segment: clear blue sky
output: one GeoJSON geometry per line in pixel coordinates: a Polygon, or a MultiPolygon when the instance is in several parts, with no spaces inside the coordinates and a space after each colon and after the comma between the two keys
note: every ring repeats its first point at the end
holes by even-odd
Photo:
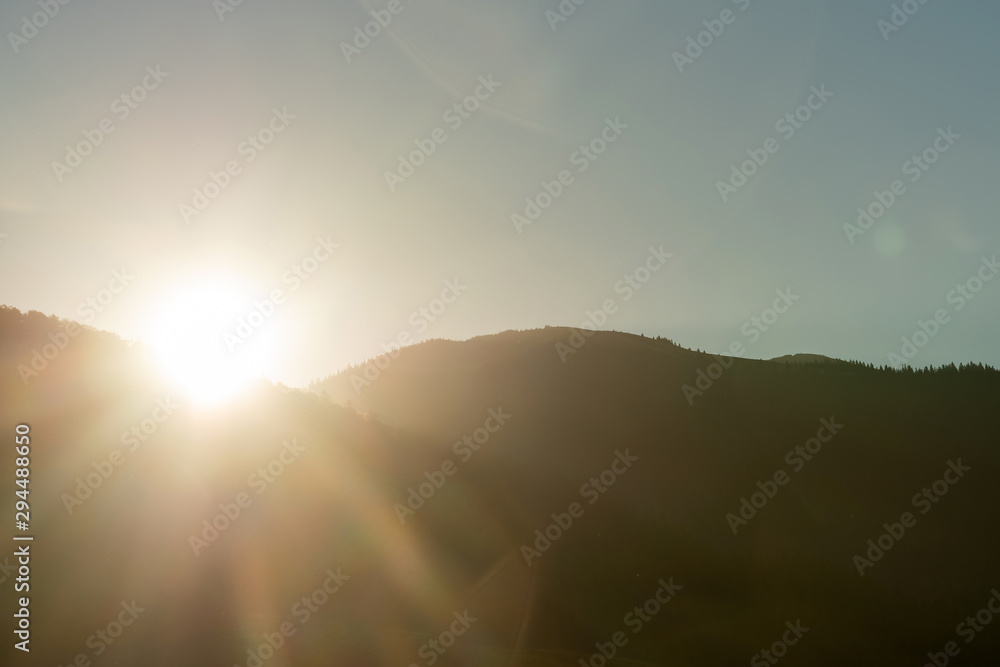
{"type": "Polygon", "coordinates": [[[342,45],[389,3],[246,0],[220,16],[219,3],[74,0],[33,31],[22,20],[41,10],[34,0],[7,0],[0,13],[0,235],[0,303],[79,319],[78,304],[107,286],[115,269],[128,268],[136,278],[90,324],[136,337],[174,286],[211,272],[234,277],[251,298],[291,284],[281,277],[328,235],[341,246],[265,323],[282,352],[268,375],[298,385],[370,356],[404,331],[415,338],[461,338],[513,328],[579,324],[608,298],[618,306],[605,328],[669,337],[683,345],[719,352],[742,340],[750,358],[809,352],[881,363],[940,308],[950,317],[914,360],[917,365],[975,360],[1000,365],[1000,280],[990,282],[959,310],[948,294],[1000,250],[997,122],[1000,7],[994,2],[926,2],[895,32],[880,31],[879,20],[891,20],[893,2],[757,0],[669,3],[589,0],[558,24],[551,19],[560,2],[402,0],[387,27],[348,60],[342,45]],[[565,169],[573,179],[539,219],[518,231],[510,218],[565,169]],[[898,178],[905,189],[882,218],[850,243],[844,227],[898,178]],[[385,174],[438,127],[445,138],[406,181],[390,189],[385,174]],[[181,207],[231,160],[240,170],[204,211],[185,220],[181,207]],[[743,327],[788,287],[800,299],[753,343],[743,327]],[[627,300],[614,286],[661,246],[673,257],[627,300]],[[71,173],[52,166],[105,120],[114,128],[71,173]],[[431,303],[454,277],[468,289],[422,329],[410,314],[431,303]],[[753,150],[767,162],[724,202],[718,186],[753,150]],[[676,55],[726,9],[722,32],[679,72],[676,55]],[[823,86],[833,94],[791,134],[775,125],[823,86]],[[960,135],[916,181],[910,159],[934,145],[939,128],[960,135]],[[573,154],[616,118],[626,126],[593,162],[573,154]],[[485,101],[465,118],[447,110],[478,88],[485,101]],[[262,151],[240,144],[269,125],[282,128],[262,151]],[[144,84],[134,109],[115,99],[144,84]],[[492,91],[478,81],[491,76],[500,86],[492,91]],[[272,121],[274,108],[295,117],[272,121]]]}

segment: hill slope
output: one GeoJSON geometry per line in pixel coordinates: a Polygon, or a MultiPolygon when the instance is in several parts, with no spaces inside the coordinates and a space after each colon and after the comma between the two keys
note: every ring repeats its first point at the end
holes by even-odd
{"type": "MultiPolygon", "coordinates": [[[[691,662],[749,660],[748,648],[789,617],[809,615],[827,639],[813,639],[809,664],[820,664],[849,636],[881,649],[878,660],[919,660],[921,653],[901,646],[935,646],[928,638],[953,638],[956,621],[981,608],[993,584],[996,536],[981,519],[999,505],[988,490],[998,471],[997,440],[987,417],[1000,407],[1000,374],[977,367],[931,372],[881,371],[843,362],[801,365],[719,358],[679,348],[668,341],[614,333],[593,335],[575,354],[559,353],[575,331],[550,327],[541,331],[511,332],[462,342],[434,341],[404,350],[378,370],[352,369],[316,386],[333,398],[413,432],[442,441],[440,457],[451,455],[449,444],[475,428],[489,406],[501,405],[512,416],[500,442],[489,444],[461,469],[467,497],[455,502],[491,506],[506,525],[519,522],[534,530],[579,496],[578,487],[606,467],[616,451],[626,448],[641,461],[585,514],[578,534],[568,535],[540,562],[553,590],[545,602],[548,619],[567,617],[584,590],[635,598],[643,593],[637,583],[670,572],[689,583],[697,612],[649,639],[649,656],[685,655],[691,662]],[[859,575],[854,558],[907,510],[918,520],[902,546],[859,575]],[[972,469],[945,499],[911,501],[959,460],[972,469]],[[744,526],[740,501],[770,484],[780,470],[790,479],[744,526]],[[810,455],[823,421],[844,425],[829,444],[810,455]],[[699,618],[727,619],[712,632],[694,622],[699,618]]],[[[607,604],[609,618],[622,605],[607,604]]]]}
{"type": "MultiPolygon", "coordinates": [[[[351,408],[314,395],[264,385],[223,411],[202,414],[163,392],[140,350],[99,332],[84,331],[38,376],[25,385],[15,370],[61,321],[0,308],[3,429],[25,421],[33,426],[32,501],[38,542],[32,589],[39,659],[66,665],[81,651],[95,657],[86,640],[134,597],[147,611],[106,654],[122,664],[240,664],[287,620],[295,630],[267,664],[336,664],[577,665],[620,634],[615,664],[673,665],[742,664],[783,636],[786,621],[810,628],[789,652],[799,664],[915,664],[956,638],[955,624],[984,606],[995,584],[998,539],[990,519],[1000,504],[991,487],[1000,469],[992,420],[1000,399],[1000,374],[976,368],[930,373],[882,372],[848,364],[793,365],[711,357],[663,341],[616,333],[583,334],[563,328],[499,334],[461,342],[433,341],[400,351],[355,391],[350,371],[315,385],[351,408]],[[855,559],[906,511],[916,523],[860,575],[855,559]],[[124,446],[124,433],[150,416],[164,397],[179,405],[134,451],[124,446]],[[349,578],[304,620],[302,601],[339,570],[349,578]],[[116,448],[125,459],[78,504],[67,500],[92,473],[100,474],[116,448]],[[947,476],[946,493],[915,506],[912,497],[947,476]],[[442,654],[433,645],[450,626],[464,631],[442,654]],[[242,493],[249,502],[233,520],[225,517],[242,493]]],[[[962,651],[968,665],[1000,655],[997,634],[987,629],[962,651]]],[[[0,479],[13,479],[13,459],[0,462],[0,479]]]]}

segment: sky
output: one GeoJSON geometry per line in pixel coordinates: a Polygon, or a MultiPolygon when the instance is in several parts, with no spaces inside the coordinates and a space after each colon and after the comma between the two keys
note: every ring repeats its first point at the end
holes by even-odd
{"type": "Polygon", "coordinates": [[[297,387],[375,355],[390,341],[469,337],[512,329],[582,325],[666,337],[687,347],[722,353],[739,341],[750,358],[803,352],[887,364],[917,335],[912,365],[978,361],[1000,366],[1000,282],[990,261],[1000,249],[996,170],[1000,7],[995,2],[759,0],[663,3],[542,0],[351,2],[183,0],[174,2],[6,0],[0,14],[0,303],[85,322],[129,338],[146,337],[176,302],[223,283],[242,299],[226,316],[233,330],[277,290],[280,298],[246,340],[270,345],[266,376],[297,387]],[[879,215],[859,227],[859,206],[879,215]]]}

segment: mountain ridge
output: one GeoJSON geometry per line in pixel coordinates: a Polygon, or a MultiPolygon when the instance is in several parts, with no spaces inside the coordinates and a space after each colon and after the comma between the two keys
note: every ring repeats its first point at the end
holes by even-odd
{"type": "MultiPolygon", "coordinates": [[[[44,648],[44,657],[62,662],[93,629],[91,622],[119,604],[117,578],[123,568],[136,571],[129,590],[186,638],[180,643],[147,632],[142,639],[164,664],[231,664],[246,653],[245,620],[233,610],[252,580],[270,586],[257,615],[273,625],[314,582],[311,573],[341,566],[353,579],[322,612],[324,631],[307,635],[322,656],[350,664],[384,664],[369,638],[378,637],[404,665],[453,613],[469,607],[480,620],[451,658],[455,664],[576,664],[623,623],[623,615],[653,594],[662,578],[684,588],[620,653],[623,658],[661,665],[742,664],[787,621],[799,618],[813,630],[795,651],[805,665],[915,663],[953,638],[954,622],[979,608],[993,584],[1000,539],[988,521],[1000,508],[991,483],[1000,473],[993,417],[1000,406],[1000,373],[978,366],[921,371],[886,371],[859,364],[790,364],[723,357],[682,349],[670,342],[614,332],[587,337],[571,327],[511,332],[462,341],[432,341],[403,349],[357,394],[343,373],[334,380],[350,393],[344,407],[325,395],[263,383],[228,406],[206,414],[181,408],[88,495],[83,480],[106,465],[122,434],[147,416],[165,390],[143,360],[142,347],[85,329],[27,386],[15,369],[63,321],[0,309],[3,427],[12,433],[15,420],[31,423],[35,446],[32,490],[49,545],[36,564],[50,575],[34,594],[40,631],[61,639],[44,648]],[[294,439],[305,452],[215,538],[205,528],[249,486],[249,479],[294,439]],[[870,549],[907,512],[917,520],[880,555],[870,549]],[[932,503],[919,497],[956,467],[971,468],[932,503]],[[555,347],[576,332],[584,342],[563,363],[555,347]],[[170,586],[180,572],[190,585],[179,594],[170,586]],[[80,507],[65,500],[68,494],[86,495],[80,507]],[[690,402],[683,386],[702,387],[690,402]],[[61,604],[69,590],[77,605],[61,604]]],[[[968,661],[1000,653],[1000,637],[986,633],[964,652],[968,661]]],[[[0,477],[13,478],[13,459],[0,460],[0,477]]],[[[0,613],[14,613],[5,597],[0,613]]]]}

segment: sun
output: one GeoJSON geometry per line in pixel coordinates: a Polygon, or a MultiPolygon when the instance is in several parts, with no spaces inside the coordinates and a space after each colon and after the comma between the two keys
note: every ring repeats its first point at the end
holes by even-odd
{"type": "Polygon", "coordinates": [[[272,358],[270,339],[266,330],[256,331],[250,339],[237,346],[226,343],[236,332],[241,318],[245,318],[252,308],[252,298],[232,281],[224,278],[210,277],[191,280],[173,287],[167,292],[145,330],[143,338],[152,348],[165,377],[194,404],[204,407],[217,406],[232,399],[249,387],[252,381],[263,376],[272,358]]]}

